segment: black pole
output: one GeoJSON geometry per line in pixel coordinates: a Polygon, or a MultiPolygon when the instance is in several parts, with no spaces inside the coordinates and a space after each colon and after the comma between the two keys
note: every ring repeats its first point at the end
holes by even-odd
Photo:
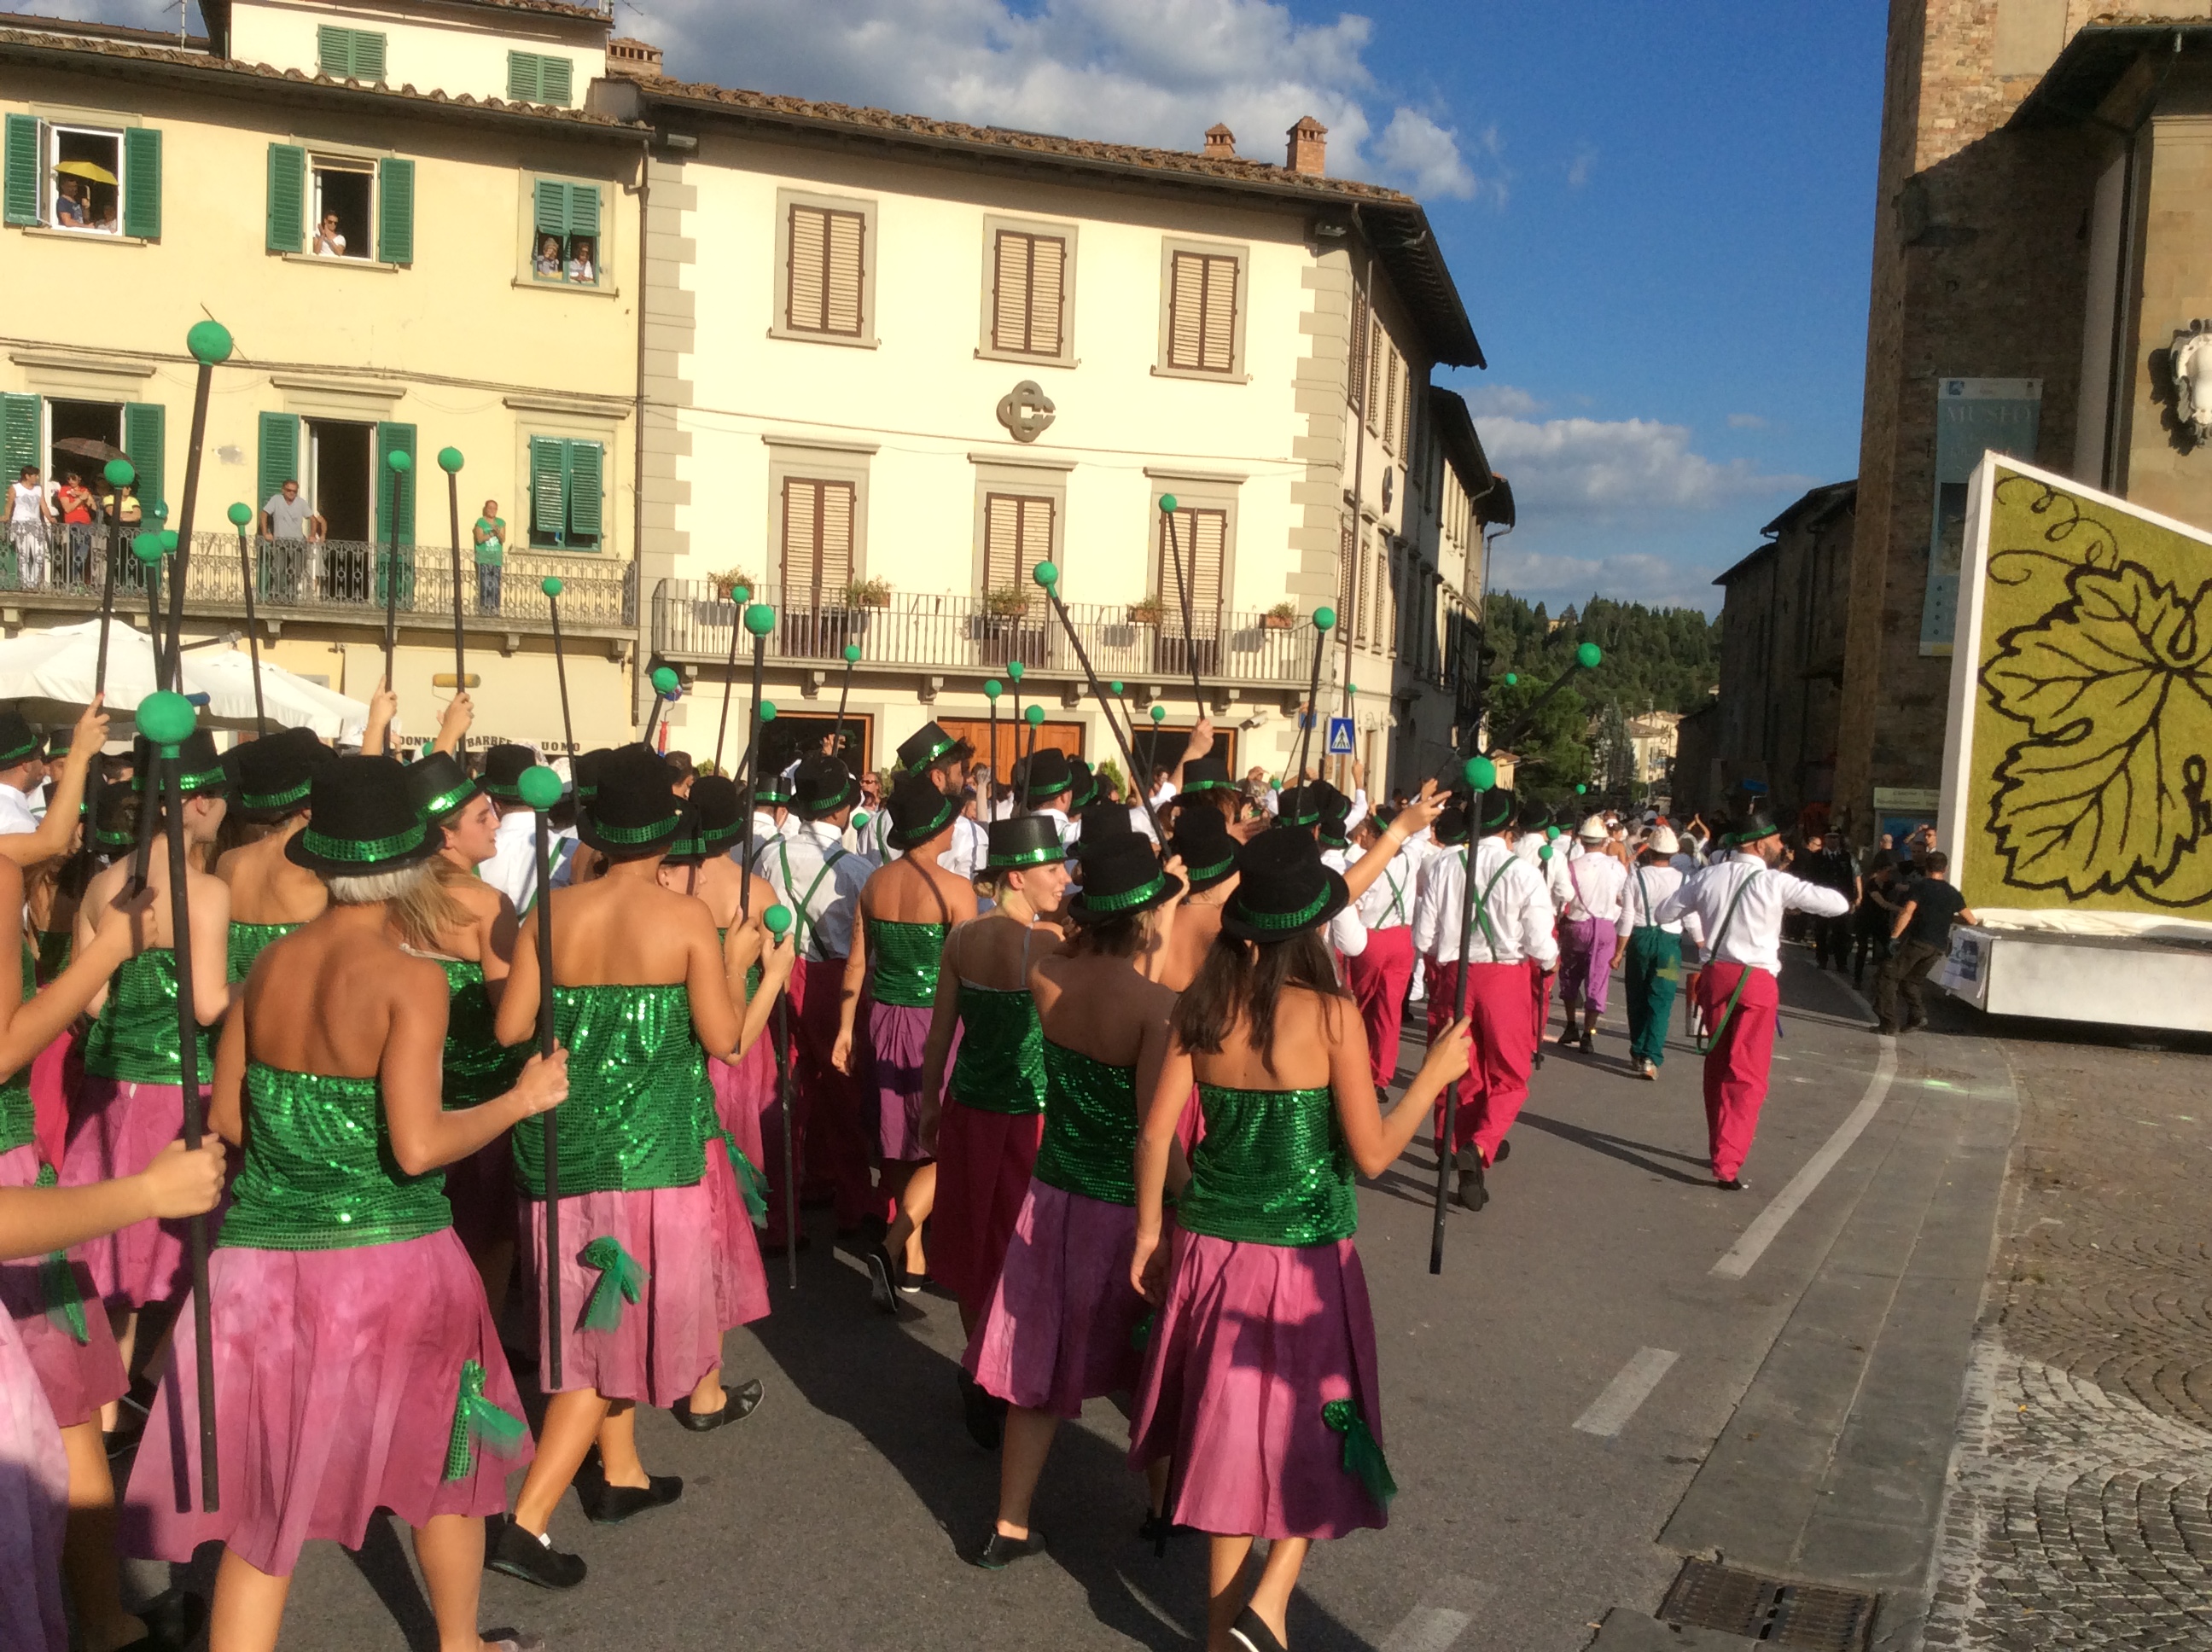
{"type": "Polygon", "coordinates": [[[455,692],[465,692],[468,683],[465,661],[465,633],[463,614],[463,566],[460,554],[458,495],[458,468],[447,469],[452,558],[453,638],[455,659],[455,692]]]}
{"type": "Polygon", "coordinates": [[[252,665],[258,733],[265,736],[269,731],[264,706],[253,590],[255,577],[252,552],[246,526],[241,524],[239,527],[239,540],[241,562],[242,588],[252,665]]]}
{"type": "MultiPolygon", "coordinates": [[[[726,666],[725,684],[715,751],[714,766],[717,773],[721,773],[729,713],[734,686],[734,675],[738,639],[743,633],[743,610],[750,593],[745,587],[732,586],[730,594],[732,605],[732,634],[726,666]]],[[[750,849],[748,846],[746,856],[749,871],[750,849]]],[[[756,688],[756,701],[759,695],[756,688]]]]}
{"type": "Polygon", "coordinates": [[[1109,697],[1085,652],[1057,587],[1057,571],[1050,562],[1040,563],[1035,572],[1036,581],[1043,587],[1062,625],[1132,776],[1131,784],[1136,790],[1164,859],[1167,852],[1166,836],[1154,811],[1147,787],[1136,780],[1133,748],[1115,719],[1109,697]]]}
{"type": "MultiPolygon", "coordinates": [[[[773,1048],[779,1066],[778,1090],[781,1120],[783,1173],[783,1209],[787,1288],[796,1290],[798,1283],[797,1255],[800,1239],[793,1101],[793,1048],[789,1014],[790,995],[787,987],[780,995],[775,1007],[776,1021],[773,1048]]],[[[778,905],[763,915],[772,935],[778,939],[793,926],[792,912],[778,905]]]]}
{"type": "Polygon", "coordinates": [[[564,647],[558,615],[558,598],[563,587],[556,576],[548,576],[540,585],[548,600],[563,722],[564,732],[572,766],[572,780],[577,752],[573,731],[566,681],[564,647]]]}
{"type": "Polygon", "coordinates": [[[744,799],[744,818],[740,918],[741,924],[750,920],[750,902],[755,839],[754,826],[758,807],[759,743],[762,721],[761,711],[767,637],[765,629],[754,635],[749,737],[746,750],[747,783],[744,799]]]}
{"type": "MultiPolygon", "coordinates": [[[[1018,786],[1016,804],[1017,815],[1025,815],[1036,812],[1028,799],[1038,732],[1042,720],[1042,706],[1034,706],[1030,709],[1038,714],[1033,717],[1024,717],[1030,732],[1027,750],[1021,762],[1022,777],[1018,786]]],[[[1018,744],[1019,730],[1018,726],[1017,740],[1018,744]]]]}
{"type": "Polygon", "coordinates": [[[1292,780],[1300,788],[1305,785],[1305,765],[1311,735],[1319,719],[1318,701],[1318,685],[1328,629],[1334,623],[1334,610],[1323,607],[1315,610],[1316,637],[1307,705],[1307,720],[1300,733],[1297,749],[1297,760],[1292,780]]]}
{"type": "Polygon", "coordinates": [[[172,666],[176,680],[172,688],[181,692],[180,637],[198,488],[214,364],[204,360],[198,366],[183,493],[179,510],[178,540],[170,591],[169,617],[173,647],[172,666]]]}
{"type": "Polygon", "coordinates": [[[1001,689],[995,679],[988,679],[984,689],[987,699],[989,742],[987,771],[984,823],[987,829],[996,818],[996,793],[1001,779],[996,759],[997,701],[1001,689]]]}
{"type": "Polygon", "coordinates": [[[171,659],[163,648],[164,626],[161,591],[161,558],[159,555],[150,562],[141,562],[147,572],[149,638],[153,653],[155,688],[158,691],[170,689],[171,659]]]}
{"type": "Polygon", "coordinates": [[[385,688],[396,694],[397,689],[394,660],[397,635],[397,597],[399,577],[398,558],[404,490],[407,475],[406,468],[386,466],[392,479],[391,518],[386,573],[385,658],[385,688]]]}
{"type": "MultiPolygon", "coordinates": [[[[543,1114],[543,1149],[549,1374],[551,1388],[557,1392],[562,1384],[562,1340],[565,1327],[561,1308],[560,1272],[562,1258],[560,1239],[557,1108],[543,1114]]],[[[541,980],[537,1030],[539,1055],[549,1061],[555,1054],[554,987],[550,882],[551,869],[549,824],[544,809],[535,811],[534,831],[537,877],[537,954],[541,980]]]]}
{"type": "MultiPolygon", "coordinates": [[[[1172,495],[1162,498],[1161,509],[1185,624],[1184,637],[1186,657],[1192,681],[1195,716],[1201,721],[1209,714],[1197,665],[1193,604],[1182,568],[1179,544],[1175,522],[1176,510],[1172,495]]],[[[1193,579],[1194,582],[1196,546],[1194,535],[1193,579]]]]}
{"type": "Polygon", "coordinates": [[[109,635],[113,613],[118,560],[121,553],[120,518],[123,484],[111,482],[108,497],[114,502],[102,507],[106,518],[106,555],[103,576],[100,633],[95,673],[95,695],[104,694],[109,647],[109,635]]]}
{"type": "MultiPolygon", "coordinates": [[[[1481,793],[1476,791],[1470,801],[1468,817],[1468,839],[1463,855],[1463,888],[1460,908],[1461,932],[1455,991],[1454,1024],[1468,1017],[1470,997],[1470,954],[1474,909],[1475,847],[1480,839],[1481,793]]],[[[1451,1169],[1456,1156],[1455,1139],[1456,1121],[1464,1078],[1454,1080],[1445,1090],[1442,1139],[1439,1146],[1429,1272],[1441,1274],[1451,1169]]]]}
{"type": "Polygon", "coordinates": [[[832,750],[842,760],[842,741],[849,691],[854,667],[861,654],[858,644],[848,644],[844,651],[845,669],[842,680],[832,750]]]}
{"type": "Polygon", "coordinates": [[[652,673],[648,680],[652,693],[648,714],[641,743],[650,750],[658,723],[668,698],[676,692],[678,685],[676,675],[671,669],[664,666],[652,673]],[[665,683],[661,680],[665,672],[668,680],[665,683]]]}

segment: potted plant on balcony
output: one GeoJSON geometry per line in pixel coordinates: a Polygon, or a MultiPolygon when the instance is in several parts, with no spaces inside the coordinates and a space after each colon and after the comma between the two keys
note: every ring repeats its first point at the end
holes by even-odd
{"type": "Polygon", "coordinates": [[[1128,606],[1127,619],[1131,624],[1158,627],[1162,622],[1165,613],[1165,607],[1162,598],[1157,594],[1152,594],[1128,606]]]}
{"type": "Polygon", "coordinates": [[[845,605],[853,610],[888,609],[891,604],[891,586],[887,580],[879,577],[850,581],[844,589],[845,605]]]}
{"type": "Polygon", "coordinates": [[[760,586],[750,571],[739,567],[709,575],[719,598],[724,601],[731,600],[732,590],[742,586],[750,593],[757,595],[760,586]]]}
{"type": "Polygon", "coordinates": [[[1279,603],[1266,611],[1262,617],[1263,629],[1273,631],[1287,631],[1295,629],[1297,618],[1297,609],[1293,602],[1286,600],[1279,603]]]}
{"type": "Polygon", "coordinates": [[[1018,619],[1028,611],[1031,600],[1031,593],[1018,587],[1012,586],[987,592],[981,599],[983,612],[991,619],[1002,621],[1018,619]]]}

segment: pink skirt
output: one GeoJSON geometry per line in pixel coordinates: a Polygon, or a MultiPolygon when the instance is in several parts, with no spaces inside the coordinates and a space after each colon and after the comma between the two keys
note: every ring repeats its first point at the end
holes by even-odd
{"type": "MultiPolygon", "coordinates": [[[[933,1016],[933,1007],[870,1003],[867,1034],[872,1048],[877,1156],[884,1162],[914,1163],[929,1160],[920,1140],[924,1054],[933,1016]]],[[[949,1074],[957,1048],[957,1030],[944,1070],[949,1074]]]]}
{"type": "Polygon", "coordinates": [[[357,1551],[377,1509],[387,1509],[417,1529],[438,1515],[488,1516],[505,1509],[507,1472],[530,1459],[528,1435],[506,1459],[478,1444],[468,1473],[446,1478],[464,1364],[474,1360],[484,1369],[484,1398],[519,1420],[524,1414],[477,1272],[451,1229],[403,1242],[316,1251],[218,1248],[211,1256],[210,1290],[219,1438],[220,1512],[201,1512],[194,1315],[180,1313],[169,1362],[131,1479],[123,1509],[125,1553],[187,1563],[198,1544],[216,1540],[264,1573],[289,1576],[306,1541],[327,1539],[357,1551]]]}
{"type": "Polygon", "coordinates": [[[1298,1248],[1231,1241],[1177,1230],[1167,1301],[1154,1321],[1132,1422],[1130,1465],[1139,1470],[1165,1456],[1171,1463],[1168,1509],[1175,1521],[1214,1534],[1330,1539],[1387,1523],[1387,1511],[1344,1465],[1346,1438],[1324,1421],[1324,1405],[1350,1399],[1379,1443],[1382,1431],[1373,1327],[1362,1266],[1352,1239],[1298,1248]]]}
{"type": "Polygon", "coordinates": [[[713,1200],[715,1242],[715,1294],[718,1328],[725,1330],[765,1317],[770,1310],[764,1266],[750,1214],[725,1145],[712,1139],[706,1145],[707,1167],[705,1182],[713,1200]]]}
{"type": "Polygon", "coordinates": [[[494,1140],[445,1168],[445,1193],[452,1209],[454,1230],[471,1256],[479,1255],[502,1240],[512,1243],[516,1238],[517,1194],[511,1132],[503,1131],[494,1140]]]}
{"type": "Polygon", "coordinates": [[[955,1293],[969,1321],[979,1321],[990,1303],[1009,1242],[1027,1195],[1045,1121],[1042,1114],[1003,1114],[966,1106],[948,1096],[944,1102],[938,1139],[938,1180],[930,1229],[930,1264],[933,1278],[955,1293]]]}
{"type": "MultiPolygon", "coordinates": [[[[144,1084],[87,1075],[58,1175],[61,1186],[84,1186],[141,1172],[161,1148],[180,1137],[184,1123],[181,1086],[144,1084]]],[[[100,1297],[111,1305],[134,1309],[180,1298],[188,1291],[185,1222],[146,1220],[82,1245],[76,1253],[86,1262],[100,1297]]],[[[220,1221],[220,1212],[210,1214],[211,1227],[220,1221]]]]}
{"type": "Polygon", "coordinates": [[[30,1070],[30,1088],[34,1107],[36,1140],[42,1162],[59,1166],[64,1160],[70,1120],[70,1097],[81,1090],[84,1077],[79,1042],[73,1029],[64,1032],[35,1057],[30,1070]]]}
{"type": "Polygon", "coordinates": [[[1144,1361],[1135,1337],[1150,1309],[1130,1282],[1137,1214],[1133,1207],[1091,1199],[1031,1179],[988,1309],[970,1340],[963,1364],[984,1390],[1016,1406],[1074,1419],[1086,1400],[1133,1389],[1144,1361]]]}
{"type": "MultiPolygon", "coordinates": [[[[13,1322],[24,1354],[39,1379],[57,1425],[66,1430],[96,1418],[101,1407],[127,1392],[129,1382],[103,1306],[85,1264],[70,1260],[86,1332],[81,1342],[73,1327],[50,1315],[43,1259],[31,1258],[0,1264],[0,1309],[13,1322]]],[[[0,1154],[0,1188],[27,1188],[36,1184],[39,1163],[38,1149],[27,1145],[0,1154]]]]}
{"type": "Polygon", "coordinates": [[[765,1031],[737,1065],[708,1057],[708,1068],[714,1095],[716,1116],[721,1127],[731,1134],[757,1168],[765,1165],[761,1115],[775,1101],[776,1070],[771,1037],[765,1031]]]}
{"type": "Polygon", "coordinates": [[[564,1195],[560,1201],[561,1304],[563,1369],[557,1391],[551,1380],[544,1303],[546,1266],[544,1200],[523,1201],[544,1393],[593,1388],[604,1397],[665,1407],[687,1396],[720,1359],[723,1264],[717,1236],[715,1195],[705,1177],[690,1187],[564,1195]],[[592,1239],[611,1236],[648,1275],[636,1303],[623,1300],[618,1322],[611,1331],[586,1328],[582,1321],[602,1272],[580,1260],[592,1239]]]}
{"type": "Polygon", "coordinates": [[[61,1554],[67,1504],[68,1465],[59,1430],[12,1321],[0,1315],[0,1642],[14,1652],[66,1652],[69,1643],[61,1591],[61,1554]]]}

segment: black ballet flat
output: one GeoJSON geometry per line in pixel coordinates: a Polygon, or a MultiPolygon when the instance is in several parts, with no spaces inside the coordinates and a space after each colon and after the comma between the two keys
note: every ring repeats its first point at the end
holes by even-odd
{"type": "Polygon", "coordinates": [[[884,1315],[896,1315],[897,1311],[897,1296],[901,1283],[901,1269],[883,1245],[878,1244],[868,1248],[865,1258],[870,1278],[870,1294],[872,1305],[884,1315]]]}
{"type": "Polygon", "coordinates": [[[610,1485],[603,1481],[589,1488],[580,1479],[575,1487],[585,1514],[594,1524],[618,1525],[637,1515],[672,1503],[681,1497],[684,1482],[679,1476],[650,1476],[648,1486],[642,1488],[610,1485]]]}
{"type": "Polygon", "coordinates": [[[485,1568],[556,1592],[574,1588],[585,1581],[586,1564],[580,1557],[559,1550],[507,1517],[495,1516],[489,1523],[485,1568]]]}
{"type": "Polygon", "coordinates": [[[1002,1440],[1005,1404],[984,1390],[963,1369],[957,1369],[956,1378],[962,1400],[965,1427],[975,1442],[986,1451],[999,1449],[1002,1440]]]}
{"type": "Polygon", "coordinates": [[[145,1624],[146,1634],[123,1647],[119,1652],[181,1652],[198,1637],[207,1619],[207,1603],[202,1596],[172,1588],[154,1598],[131,1613],[145,1624]]]}
{"type": "Polygon", "coordinates": [[[1727,1179],[1716,1178],[1715,1185],[1719,1190],[1733,1193],[1745,1191],[1748,1184],[1739,1176],[1727,1179]]]}
{"type": "Polygon", "coordinates": [[[999,1532],[994,1526],[986,1541],[968,1558],[969,1564],[981,1569],[994,1570],[1003,1570],[1013,1562],[1045,1552],[1048,1540],[1042,1532],[1033,1527],[1025,1539],[1010,1538],[999,1532]]]}
{"type": "Polygon", "coordinates": [[[724,1406],[713,1412],[700,1413],[692,1411],[689,1395],[679,1400],[671,1408],[676,1421],[688,1431],[702,1434],[748,1418],[763,1399],[764,1390],[759,1379],[750,1379],[738,1386],[723,1385],[724,1406]]]}
{"type": "Polygon", "coordinates": [[[1287,1652],[1287,1649],[1249,1606],[1237,1618],[1231,1629],[1231,1640],[1245,1652],[1287,1652]]]}

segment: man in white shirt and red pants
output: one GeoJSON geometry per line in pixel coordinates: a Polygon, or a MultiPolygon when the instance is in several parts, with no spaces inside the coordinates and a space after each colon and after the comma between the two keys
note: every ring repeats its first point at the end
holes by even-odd
{"type": "Polygon", "coordinates": [[[1741,1167],[1750,1148],[1768,1084],[1778,999],[1779,948],[1783,914],[1792,909],[1819,916],[1840,916],[1849,909],[1849,899],[1838,890],[1808,882],[1778,869],[1785,854],[1779,830],[1762,802],[1741,809],[1716,847],[1727,850],[1659,903],[1651,916],[1661,925],[1693,915],[1705,937],[1706,960],[1696,980],[1695,999],[1711,1037],[1705,1055],[1704,1087],[1712,1168],[1717,1185],[1728,1192],[1742,1190],[1741,1167]]]}
{"type": "MultiPolygon", "coordinates": [[[[1409,843],[1406,850],[1388,864],[1352,908],[1366,932],[1364,950],[1344,959],[1346,983],[1358,1003],[1367,1035],[1372,1073],[1379,1094],[1396,1078],[1403,1008],[1415,965],[1411,926],[1422,854],[1409,843]]],[[[1391,811],[1380,808],[1352,829],[1355,845],[1363,854],[1379,842],[1391,819],[1391,811]]],[[[1349,850],[1338,853],[1348,864],[1349,850]]],[[[1322,829],[1326,839],[1328,822],[1322,829]]]]}
{"type": "MultiPolygon", "coordinates": [[[[1455,1133],[1459,1201],[1471,1211],[1487,1204],[1486,1171],[1507,1156],[1506,1139],[1526,1098],[1532,1060],[1540,1035],[1531,1013],[1529,969],[1553,969],[1558,956],[1552,903],[1542,877],[1516,854],[1511,842],[1517,806],[1510,791],[1492,787],[1474,799],[1486,834],[1473,847],[1474,923],[1467,938],[1468,1005],[1474,1053],[1462,1087],[1455,1133]]],[[[1413,943],[1429,969],[1431,1038],[1458,1014],[1461,920],[1468,876],[1467,813],[1455,805],[1436,821],[1434,835],[1440,847],[1425,865],[1413,914],[1413,943]]]]}
{"type": "Polygon", "coordinates": [[[1609,831],[1602,817],[1593,814],[1582,823],[1577,835],[1582,851],[1565,864],[1571,894],[1563,911],[1559,932],[1559,981],[1565,1025],[1559,1042],[1562,1048],[1579,1046],[1585,1054],[1595,1053],[1595,1027],[1607,1002],[1611,970],[1622,910],[1627,868],[1604,849],[1609,831]],[[1583,1012],[1578,1031],[1577,1011],[1583,1012]]]}

